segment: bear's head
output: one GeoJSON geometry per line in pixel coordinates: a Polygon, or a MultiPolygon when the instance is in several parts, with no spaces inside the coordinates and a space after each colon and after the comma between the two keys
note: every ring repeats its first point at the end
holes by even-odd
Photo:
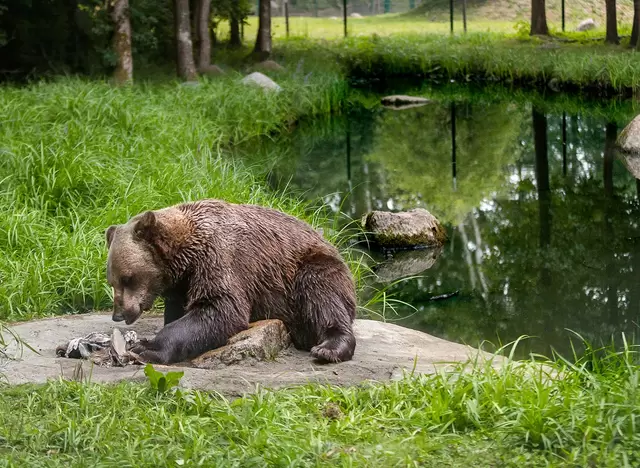
{"type": "Polygon", "coordinates": [[[124,320],[127,325],[134,323],[144,311],[151,309],[156,299],[168,287],[168,278],[166,262],[167,246],[167,235],[166,228],[158,219],[157,215],[151,210],[131,218],[126,224],[110,226],[106,231],[106,238],[108,249],[107,272],[107,280],[114,290],[113,321],[119,322],[124,320]]]}

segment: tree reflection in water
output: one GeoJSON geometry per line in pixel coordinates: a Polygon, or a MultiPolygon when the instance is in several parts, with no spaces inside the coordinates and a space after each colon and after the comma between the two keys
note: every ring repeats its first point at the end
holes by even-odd
{"type": "Polygon", "coordinates": [[[640,312],[640,235],[638,231],[640,182],[635,180],[616,156],[613,144],[619,130],[625,123],[579,113],[549,112],[543,106],[508,102],[442,101],[407,110],[356,110],[345,116],[300,125],[292,134],[276,142],[264,141],[242,157],[271,161],[268,178],[274,188],[290,187],[300,191],[309,199],[319,199],[355,219],[371,209],[400,210],[422,205],[446,224],[451,239],[423,276],[391,287],[396,297],[413,305],[418,311],[407,310],[386,318],[450,340],[476,345],[485,340],[505,343],[523,335],[535,336],[520,347],[521,355],[531,352],[549,353],[551,347],[567,353],[571,329],[592,341],[609,340],[612,334],[635,334],[640,312]],[[442,301],[430,301],[433,296],[459,291],[458,295],[442,301]]]}

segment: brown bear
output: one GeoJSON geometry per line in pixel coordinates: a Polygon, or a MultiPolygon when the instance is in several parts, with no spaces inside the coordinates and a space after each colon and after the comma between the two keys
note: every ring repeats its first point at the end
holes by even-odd
{"type": "Polygon", "coordinates": [[[114,291],[113,320],[133,324],[145,310],[149,310],[157,297],[165,298],[164,327],[153,339],[141,341],[133,350],[146,362],[169,364],[191,359],[207,351],[225,345],[230,337],[248,328],[249,322],[269,318],[283,320],[296,349],[310,350],[312,356],[322,362],[340,362],[352,359],[356,344],[352,327],[356,309],[355,285],[350,271],[337,250],[307,223],[277,210],[253,205],[234,204],[219,200],[207,199],[138,214],[125,224],[110,226],[106,232],[108,250],[107,279],[114,291]]]}

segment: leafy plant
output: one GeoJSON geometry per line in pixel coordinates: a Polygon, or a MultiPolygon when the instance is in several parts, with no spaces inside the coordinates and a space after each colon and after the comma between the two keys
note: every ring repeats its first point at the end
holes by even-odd
{"type": "Polygon", "coordinates": [[[148,378],[151,386],[153,389],[161,393],[166,392],[179,385],[180,379],[184,376],[184,371],[170,371],[165,374],[159,371],[155,370],[152,364],[147,364],[144,370],[145,374],[148,378]]]}

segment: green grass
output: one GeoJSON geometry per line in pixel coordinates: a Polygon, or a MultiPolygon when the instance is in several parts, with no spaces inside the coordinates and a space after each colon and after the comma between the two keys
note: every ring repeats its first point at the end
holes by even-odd
{"type": "MultiPolygon", "coordinates": [[[[348,36],[369,36],[375,33],[381,36],[412,34],[448,34],[450,26],[447,18],[434,22],[419,18],[408,18],[395,14],[359,18],[348,18],[348,36]]],[[[306,17],[290,17],[290,38],[327,39],[341,39],[345,33],[341,15],[338,19],[306,17]]],[[[468,31],[473,32],[514,32],[514,21],[478,20],[468,23],[468,31]]],[[[286,23],[284,17],[273,17],[272,22],[272,35],[275,40],[286,39],[286,23]]],[[[248,17],[248,23],[245,27],[245,40],[254,41],[257,34],[257,17],[248,17]]],[[[221,23],[217,32],[222,37],[227,37],[229,33],[227,23],[221,23]]],[[[463,31],[463,24],[461,18],[456,18],[454,25],[456,31],[463,31]]]]}
{"type": "Polygon", "coordinates": [[[266,192],[248,169],[221,157],[221,148],[258,136],[281,132],[299,117],[339,110],[346,91],[345,83],[336,75],[315,73],[305,84],[286,76],[279,77],[284,90],[276,96],[238,84],[237,76],[215,81],[205,81],[197,88],[180,86],[176,83],[145,85],[117,89],[105,83],[66,79],[53,83],[38,83],[23,88],[5,87],[0,90],[0,249],[0,320],[16,320],[109,306],[111,293],[105,280],[106,250],[103,233],[110,224],[123,222],[138,212],[192,199],[217,197],[236,202],[252,202],[276,207],[314,222],[307,206],[299,201],[266,192]]]}
{"type": "Polygon", "coordinates": [[[545,87],[551,82],[556,88],[581,89],[626,93],[640,86],[640,64],[638,53],[623,46],[609,46],[602,44],[565,43],[559,40],[545,41],[510,35],[486,33],[476,33],[465,36],[450,37],[436,34],[426,35],[401,35],[390,37],[357,37],[333,41],[315,41],[308,39],[292,39],[277,43],[276,55],[284,59],[294,60],[299,57],[305,56],[320,62],[338,62],[343,66],[346,74],[353,78],[368,79],[377,78],[381,79],[396,76],[421,76],[434,80],[456,79],[463,82],[468,81],[499,82],[531,87],[545,87]]]}
{"type": "Polygon", "coordinates": [[[63,381],[51,382],[43,386],[21,386],[0,388],[0,405],[12,411],[0,411],[0,466],[375,466],[593,466],[606,467],[637,466],[640,461],[640,432],[637,427],[640,369],[635,348],[628,346],[622,351],[594,350],[580,359],[540,363],[512,364],[497,369],[484,362],[459,364],[453,371],[427,376],[409,376],[396,382],[348,388],[313,385],[275,392],[263,390],[235,401],[200,391],[157,392],[148,385],[122,384],[111,386],[63,381]]]}
{"type": "MultiPolygon", "coordinates": [[[[415,34],[449,34],[449,0],[431,0],[424,2],[416,9],[399,13],[382,14],[360,18],[349,17],[347,23],[349,36],[369,36],[375,33],[380,36],[415,34]]],[[[529,0],[467,0],[467,32],[480,32],[513,33],[516,22],[529,21],[531,4],[529,0]]],[[[320,39],[338,39],[343,37],[342,13],[336,10],[333,17],[313,17],[311,12],[306,16],[291,16],[289,22],[289,37],[320,39]]],[[[603,3],[591,0],[576,0],[566,7],[566,31],[573,31],[582,20],[592,17],[596,22],[597,28],[585,36],[604,35],[606,18],[603,3]]],[[[632,26],[633,2],[629,0],[617,0],[617,11],[618,27],[624,30],[632,26]]],[[[548,24],[552,29],[561,30],[561,0],[551,0],[546,2],[546,11],[548,24]]],[[[286,20],[275,8],[272,13],[272,35],[275,40],[286,38],[286,20]]],[[[463,33],[462,12],[462,0],[455,0],[454,11],[454,32],[463,33]]],[[[247,41],[253,41],[257,35],[258,18],[252,15],[245,26],[245,37],[247,41]]],[[[229,34],[228,22],[220,22],[216,31],[217,37],[226,38],[229,34]]]]}

